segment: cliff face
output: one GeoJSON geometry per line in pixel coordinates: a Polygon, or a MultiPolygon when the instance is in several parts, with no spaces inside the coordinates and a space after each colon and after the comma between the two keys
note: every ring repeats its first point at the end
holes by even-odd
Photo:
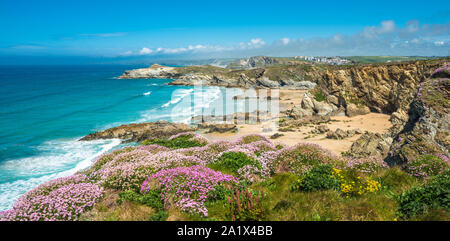
{"type": "Polygon", "coordinates": [[[348,116],[364,114],[370,111],[374,112],[392,114],[392,120],[397,131],[408,119],[409,105],[420,82],[429,77],[434,70],[444,65],[446,60],[435,60],[431,61],[418,61],[383,64],[345,66],[331,66],[304,64],[274,65],[262,68],[234,70],[211,66],[193,66],[173,68],[155,65],[148,68],[126,71],[120,78],[169,78],[175,80],[169,84],[176,85],[191,85],[200,84],[230,87],[259,88],[316,89],[313,91],[327,97],[324,103],[328,109],[333,110],[337,113],[344,111],[348,116]]]}
{"type": "Polygon", "coordinates": [[[447,65],[435,71],[431,77],[425,81],[421,83],[410,106],[408,121],[403,128],[395,137],[390,149],[390,153],[387,159],[388,164],[402,164],[414,159],[421,155],[430,154],[437,156],[442,155],[449,157],[450,141],[450,64],[447,65]]]}
{"type": "Polygon", "coordinates": [[[353,103],[357,105],[364,105],[370,108],[371,111],[391,114],[396,111],[401,107],[408,106],[412,99],[419,83],[429,77],[433,71],[443,65],[443,61],[419,61],[405,63],[376,65],[356,66],[348,68],[326,70],[323,75],[318,81],[318,84],[324,92],[329,95],[333,95],[344,101],[343,104],[353,103]]]}
{"type": "Polygon", "coordinates": [[[127,71],[122,75],[117,78],[129,79],[138,78],[164,78],[175,79],[170,85],[193,85],[201,83],[207,85],[230,87],[241,87],[248,88],[252,87],[261,88],[276,88],[299,89],[312,89],[315,85],[314,80],[320,78],[322,70],[314,66],[307,64],[299,64],[295,65],[285,65],[251,69],[247,70],[243,69],[235,70],[206,65],[200,66],[193,66],[172,68],[158,65],[154,65],[149,68],[138,69],[127,71]]]}
{"type": "Polygon", "coordinates": [[[227,66],[227,68],[232,69],[245,69],[258,68],[265,67],[280,63],[282,61],[280,61],[276,58],[269,57],[265,56],[254,56],[256,57],[252,57],[245,59],[240,59],[231,63],[227,66]]]}

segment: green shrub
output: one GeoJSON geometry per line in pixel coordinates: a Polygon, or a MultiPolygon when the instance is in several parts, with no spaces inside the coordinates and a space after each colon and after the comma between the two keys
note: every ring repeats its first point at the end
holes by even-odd
{"type": "Polygon", "coordinates": [[[315,100],[319,102],[325,101],[326,97],[324,93],[319,89],[316,90],[316,89],[312,91],[312,93],[314,97],[315,100]]]}
{"type": "Polygon", "coordinates": [[[174,149],[186,148],[206,145],[207,144],[198,140],[194,139],[192,134],[188,134],[190,135],[182,135],[173,139],[169,140],[170,139],[158,139],[146,140],[142,142],[142,145],[148,145],[155,144],[169,148],[174,149]]]}
{"type": "Polygon", "coordinates": [[[432,155],[422,155],[416,159],[408,162],[404,168],[406,172],[413,176],[420,178],[428,178],[439,174],[444,172],[450,165],[440,158],[432,155]]]}
{"type": "Polygon", "coordinates": [[[159,189],[154,189],[156,190],[151,190],[147,193],[143,195],[143,194],[137,192],[132,190],[130,190],[119,193],[119,198],[117,199],[117,203],[122,204],[124,200],[125,201],[130,201],[149,206],[157,210],[163,210],[164,208],[164,204],[161,199],[161,190],[159,189]]]}
{"type": "Polygon", "coordinates": [[[231,196],[233,193],[233,189],[232,191],[229,187],[225,187],[225,186],[221,184],[214,186],[214,190],[209,192],[208,195],[207,201],[211,202],[225,200],[227,196],[231,196]]]}
{"type": "Polygon", "coordinates": [[[159,210],[156,214],[151,216],[150,219],[152,221],[163,221],[167,220],[167,219],[169,215],[169,213],[168,212],[163,210],[159,210]]]}
{"type": "Polygon", "coordinates": [[[332,189],[339,190],[340,186],[340,182],[333,177],[333,167],[330,165],[320,165],[307,172],[305,176],[299,179],[291,184],[291,191],[298,191],[296,190],[305,191],[312,191],[327,190],[332,189]]]}
{"type": "Polygon", "coordinates": [[[241,168],[247,165],[255,166],[259,169],[261,169],[261,165],[255,160],[253,158],[249,157],[244,153],[240,152],[227,152],[222,154],[220,158],[214,163],[210,164],[209,166],[211,169],[223,171],[229,173],[236,174],[237,176],[237,171],[241,168]]]}
{"type": "Polygon", "coordinates": [[[435,177],[423,186],[415,187],[407,191],[402,193],[398,198],[399,207],[398,210],[402,216],[407,218],[426,213],[434,209],[443,209],[450,212],[450,171],[447,171],[443,174],[439,175],[435,177]]]}

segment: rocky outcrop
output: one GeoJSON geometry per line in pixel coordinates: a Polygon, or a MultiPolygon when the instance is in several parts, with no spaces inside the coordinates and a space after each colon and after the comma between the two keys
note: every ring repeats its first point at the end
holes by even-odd
{"type": "Polygon", "coordinates": [[[128,70],[124,72],[124,74],[117,78],[126,79],[147,78],[178,78],[179,74],[176,70],[176,68],[163,66],[161,65],[155,64],[147,68],[138,69],[132,70],[128,70]]]}
{"type": "Polygon", "coordinates": [[[412,100],[419,83],[429,77],[433,71],[444,64],[446,60],[432,60],[430,61],[418,61],[367,65],[341,66],[317,66],[313,64],[301,63],[266,65],[250,69],[229,69],[206,65],[200,66],[174,67],[166,67],[158,65],[154,65],[148,68],[132,70],[127,71],[118,78],[164,78],[173,79],[171,85],[193,85],[199,83],[216,86],[254,88],[311,89],[315,87],[321,90],[326,97],[326,102],[340,108],[348,109],[346,105],[350,105],[349,115],[367,112],[368,109],[373,112],[392,114],[400,109],[407,113],[409,104],[412,100]]]}
{"type": "Polygon", "coordinates": [[[135,141],[137,142],[150,139],[159,138],[166,138],[176,134],[184,132],[195,131],[196,127],[192,127],[186,124],[178,123],[170,123],[170,122],[161,120],[161,121],[147,123],[143,123],[124,125],[93,133],[86,136],[80,139],[81,141],[85,141],[101,139],[110,139],[117,138],[122,139],[128,141],[135,141]]]}
{"type": "Polygon", "coordinates": [[[219,132],[217,133],[235,132],[237,131],[237,127],[235,124],[221,123],[200,123],[202,124],[198,124],[198,129],[206,129],[208,133],[219,132]]]}
{"type": "Polygon", "coordinates": [[[316,87],[315,79],[319,78],[322,70],[310,64],[302,64],[296,63],[277,66],[268,66],[259,68],[245,69],[236,69],[236,70],[207,65],[198,66],[176,67],[167,67],[159,65],[153,65],[149,68],[145,68],[125,71],[119,78],[125,79],[142,78],[174,79],[169,85],[193,85],[200,84],[216,86],[254,88],[270,88],[293,89],[310,89],[316,87]]]}
{"type": "Polygon", "coordinates": [[[358,106],[352,103],[351,103],[346,106],[346,115],[350,117],[356,116],[359,115],[364,115],[370,113],[370,109],[366,106],[358,106]]]}
{"type": "Polygon", "coordinates": [[[227,65],[227,68],[232,69],[248,69],[265,67],[280,63],[280,61],[276,58],[264,56],[255,56],[245,59],[240,59],[227,65]]]}
{"type": "Polygon", "coordinates": [[[304,95],[300,106],[295,106],[291,109],[289,109],[287,114],[291,117],[295,119],[301,119],[312,115],[325,116],[330,115],[333,111],[337,111],[338,109],[335,105],[327,103],[328,102],[323,101],[319,101],[315,100],[311,93],[307,92],[304,95]]]}
{"type": "Polygon", "coordinates": [[[353,136],[358,134],[362,134],[361,130],[357,129],[351,130],[347,130],[345,131],[339,128],[338,128],[334,131],[328,131],[326,137],[326,138],[331,139],[341,140],[346,138],[353,137],[353,136]]]}
{"type": "Polygon", "coordinates": [[[420,82],[428,78],[435,69],[443,65],[445,61],[441,60],[435,61],[424,61],[404,62],[392,64],[363,65],[344,68],[327,69],[318,81],[318,84],[325,95],[331,95],[339,98],[339,106],[341,105],[348,109],[347,105],[351,106],[350,113],[362,111],[367,112],[368,109],[374,112],[391,114],[392,113],[408,107],[420,82]],[[354,107],[362,107],[361,111],[354,107]]]}
{"type": "Polygon", "coordinates": [[[367,132],[365,132],[362,136],[357,139],[352,145],[349,152],[350,155],[359,158],[373,156],[384,158],[388,153],[392,142],[392,138],[387,134],[382,134],[367,132]]]}
{"type": "Polygon", "coordinates": [[[421,82],[414,99],[410,105],[407,121],[403,128],[395,137],[391,147],[389,155],[386,159],[389,165],[403,164],[415,159],[421,155],[430,154],[438,156],[443,155],[449,157],[450,139],[450,64],[436,70],[428,80],[421,82]]]}

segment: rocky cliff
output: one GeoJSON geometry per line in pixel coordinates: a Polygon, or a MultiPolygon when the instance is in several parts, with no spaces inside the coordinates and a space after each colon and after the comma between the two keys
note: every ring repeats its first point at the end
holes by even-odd
{"type": "Polygon", "coordinates": [[[233,69],[245,69],[260,68],[282,63],[278,58],[269,57],[265,56],[254,56],[256,57],[252,57],[245,59],[240,59],[228,64],[226,68],[233,69]]]}
{"type": "Polygon", "coordinates": [[[309,64],[298,64],[296,65],[291,65],[271,66],[263,68],[248,69],[238,69],[236,70],[207,65],[180,67],[175,68],[158,65],[153,65],[148,68],[138,69],[126,71],[124,74],[118,77],[123,79],[148,78],[175,79],[169,84],[174,85],[191,85],[200,84],[230,87],[241,87],[248,88],[252,87],[261,88],[275,88],[298,89],[310,89],[315,87],[315,80],[321,77],[321,69],[309,64]]]}
{"type": "Polygon", "coordinates": [[[118,78],[164,78],[175,79],[169,84],[176,85],[189,85],[200,84],[229,87],[262,88],[311,89],[316,87],[317,91],[328,97],[325,102],[345,108],[350,104],[350,115],[362,108],[363,112],[367,108],[374,112],[394,114],[393,117],[403,124],[407,118],[408,106],[419,83],[429,77],[432,72],[444,64],[446,60],[434,60],[432,61],[419,61],[383,64],[344,66],[317,65],[304,63],[302,64],[280,65],[251,69],[243,69],[235,70],[206,65],[200,66],[177,67],[177,68],[154,65],[148,68],[127,71],[118,78]]]}
{"type": "Polygon", "coordinates": [[[421,155],[430,154],[437,156],[444,155],[449,157],[450,141],[450,64],[448,64],[436,70],[429,79],[421,83],[410,106],[408,114],[408,119],[402,130],[396,135],[390,149],[390,153],[386,160],[390,164],[402,164],[414,159],[421,155]]]}

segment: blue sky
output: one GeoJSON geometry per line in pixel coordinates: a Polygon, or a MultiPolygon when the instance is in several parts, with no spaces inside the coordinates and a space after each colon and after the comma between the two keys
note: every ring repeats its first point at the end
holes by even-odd
{"type": "Polygon", "coordinates": [[[450,55],[450,2],[441,0],[415,1],[325,1],[190,1],[94,1],[57,1],[43,0],[39,1],[4,0],[0,2],[0,26],[2,33],[0,40],[0,63],[16,58],[27,58],[33,61],[43,58],[73,58],[76,63],[88,58],[93,62],[102,60],[150,58],[176,58],[239,57],[255,55],[293,56],[298,55],[450,55]]]}

